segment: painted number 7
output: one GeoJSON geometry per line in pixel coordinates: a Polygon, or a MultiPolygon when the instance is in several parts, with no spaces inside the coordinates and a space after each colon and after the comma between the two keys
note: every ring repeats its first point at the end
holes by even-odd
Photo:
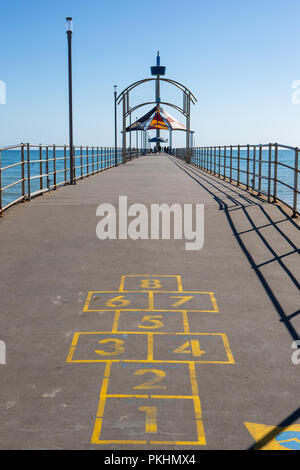
{"type": "Polygon", "coordinates": [[[178,301],[173,304],[172,303],[172,307],[176,308],[192,299],[193,299],[194,296],[170,296],[171,299],[179,299],[178,301]]]}

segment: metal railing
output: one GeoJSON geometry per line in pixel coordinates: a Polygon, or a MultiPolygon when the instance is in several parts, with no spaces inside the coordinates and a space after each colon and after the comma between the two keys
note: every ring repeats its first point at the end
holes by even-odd
{"type": "MultiPolygon", "coordinates": [[[[34,197],[58,188],[63,185],[67,185],[70,180],[70,156],[69,147],[65,145],[35,145],[22,143],[18,145],[0,148],[0,217],[10,207],[19,202],[29,201],[34,197]]],[[[79,180],[103,171],[140,156],[143,154],[143,150],[132,148],[127,150],[125,162],[122,155],[123,149],[119,147],[115,153],[115,147],[102,147],[76,146],[74,149],[74,179],[79,180]]]]}
{"type": "MultiPolygon", "coordinates": [[[[242,185],[248,190],[256,191],[258,195],[266,195],[268,202],[276,203],[279,200],[292,209],[293,213],[291,217],[295,218],[300,214],[299,199],[299,181],[300,177],[299,160],[299,148],[283,145],[276,143],[249,145],[239,145],[204,147],[194,147],[191,151],[190,163],[196,166],[202,170],[220,178],[226,179],[238,186],[242,185]]],[[[187,156],[186,149],[182,148],[175,149],[175,156],[185,161],[187,156]]]]}

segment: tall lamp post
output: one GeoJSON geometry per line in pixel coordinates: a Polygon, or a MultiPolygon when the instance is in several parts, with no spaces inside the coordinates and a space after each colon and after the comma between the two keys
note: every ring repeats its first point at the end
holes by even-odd
{"type": "Polygon", "coordinates": [[[117,145],[117,85],[114,85],[114,111],[115,129],[115,165],[117,168],[118,164],[117,145]]]}
{"type": "Polygon", "coordinates": [[[70,158],[70,180],[69,184],[76,184],[74,177],[74,158],[73,135],[73,118],[72,95],[72,41],[73,23],[71,17],[66,17],[66,28],[68,43],[68,72],[69,94],[69,136],[70,158]]]}

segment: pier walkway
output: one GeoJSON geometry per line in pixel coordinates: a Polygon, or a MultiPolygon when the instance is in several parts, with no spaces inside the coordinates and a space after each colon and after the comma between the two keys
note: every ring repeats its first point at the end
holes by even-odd
{"type": "Polygon", "coordinates": [[[0,338],[6,345],[6,365],[0,365],[1,382],[0,395],[1,449],[248,449],[252,446],[287,449],[299,445],[300,427],[299,399],[300,365],[292,363],[292,343],[300,337],[299,292],[300,267],[299,258],[299,228],[296,221],[289,218],[281,206],[270,204],[227,182],[212,176],[172,156],[148,155],[78,182],[76,186],[67,186],[10,209],[0,222],[1,300],[0,338]],[[198,251],[186,251],[184,240],[99,240],[96,236],[98,204],[109,203],[118,206],[119,195],[127,195],[129,205],[133,203],[204,204],[205,222],[204,247],[198,251]],[[292,435],[282,434],[288,429],[292,435]],[[273,427],[280,426],[272,435],[273,427]]]}

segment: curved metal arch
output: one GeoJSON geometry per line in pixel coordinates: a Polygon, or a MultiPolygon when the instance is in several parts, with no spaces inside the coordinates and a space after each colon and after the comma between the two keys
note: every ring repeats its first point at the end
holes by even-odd
{"type": "MultiPolygon", "coordinates": [[[[137,105],[129,110],[126,114],[125,112],[125,117],[127,117],[133,112],[140,107],[152,104],[156,104],[156,101],[152,101],[154,102],[147,102],[137,105]]],[[[159,104],[167,105],[171,107],[172,107],[186,116],[186,113],[178,106],[171,103],[166,102],[162,102],[159,104]]]]}
{"type": "MultiPolygon", "coordinates": [[[[172,79],[160,78],[161,81],[164,81],[173,85],[180,89],[188,96],[194,105],[197,101],[197,99],[193,93],[184,85],[172,79]]],[[[136,87],[146,82],[156,80],[156,78],[146,78],[148,79],[143,79],[133,83],[123,90],[118,96],[116,100],[117,100],[117,104],[119,104],[127,93],[136,87]]]]}

